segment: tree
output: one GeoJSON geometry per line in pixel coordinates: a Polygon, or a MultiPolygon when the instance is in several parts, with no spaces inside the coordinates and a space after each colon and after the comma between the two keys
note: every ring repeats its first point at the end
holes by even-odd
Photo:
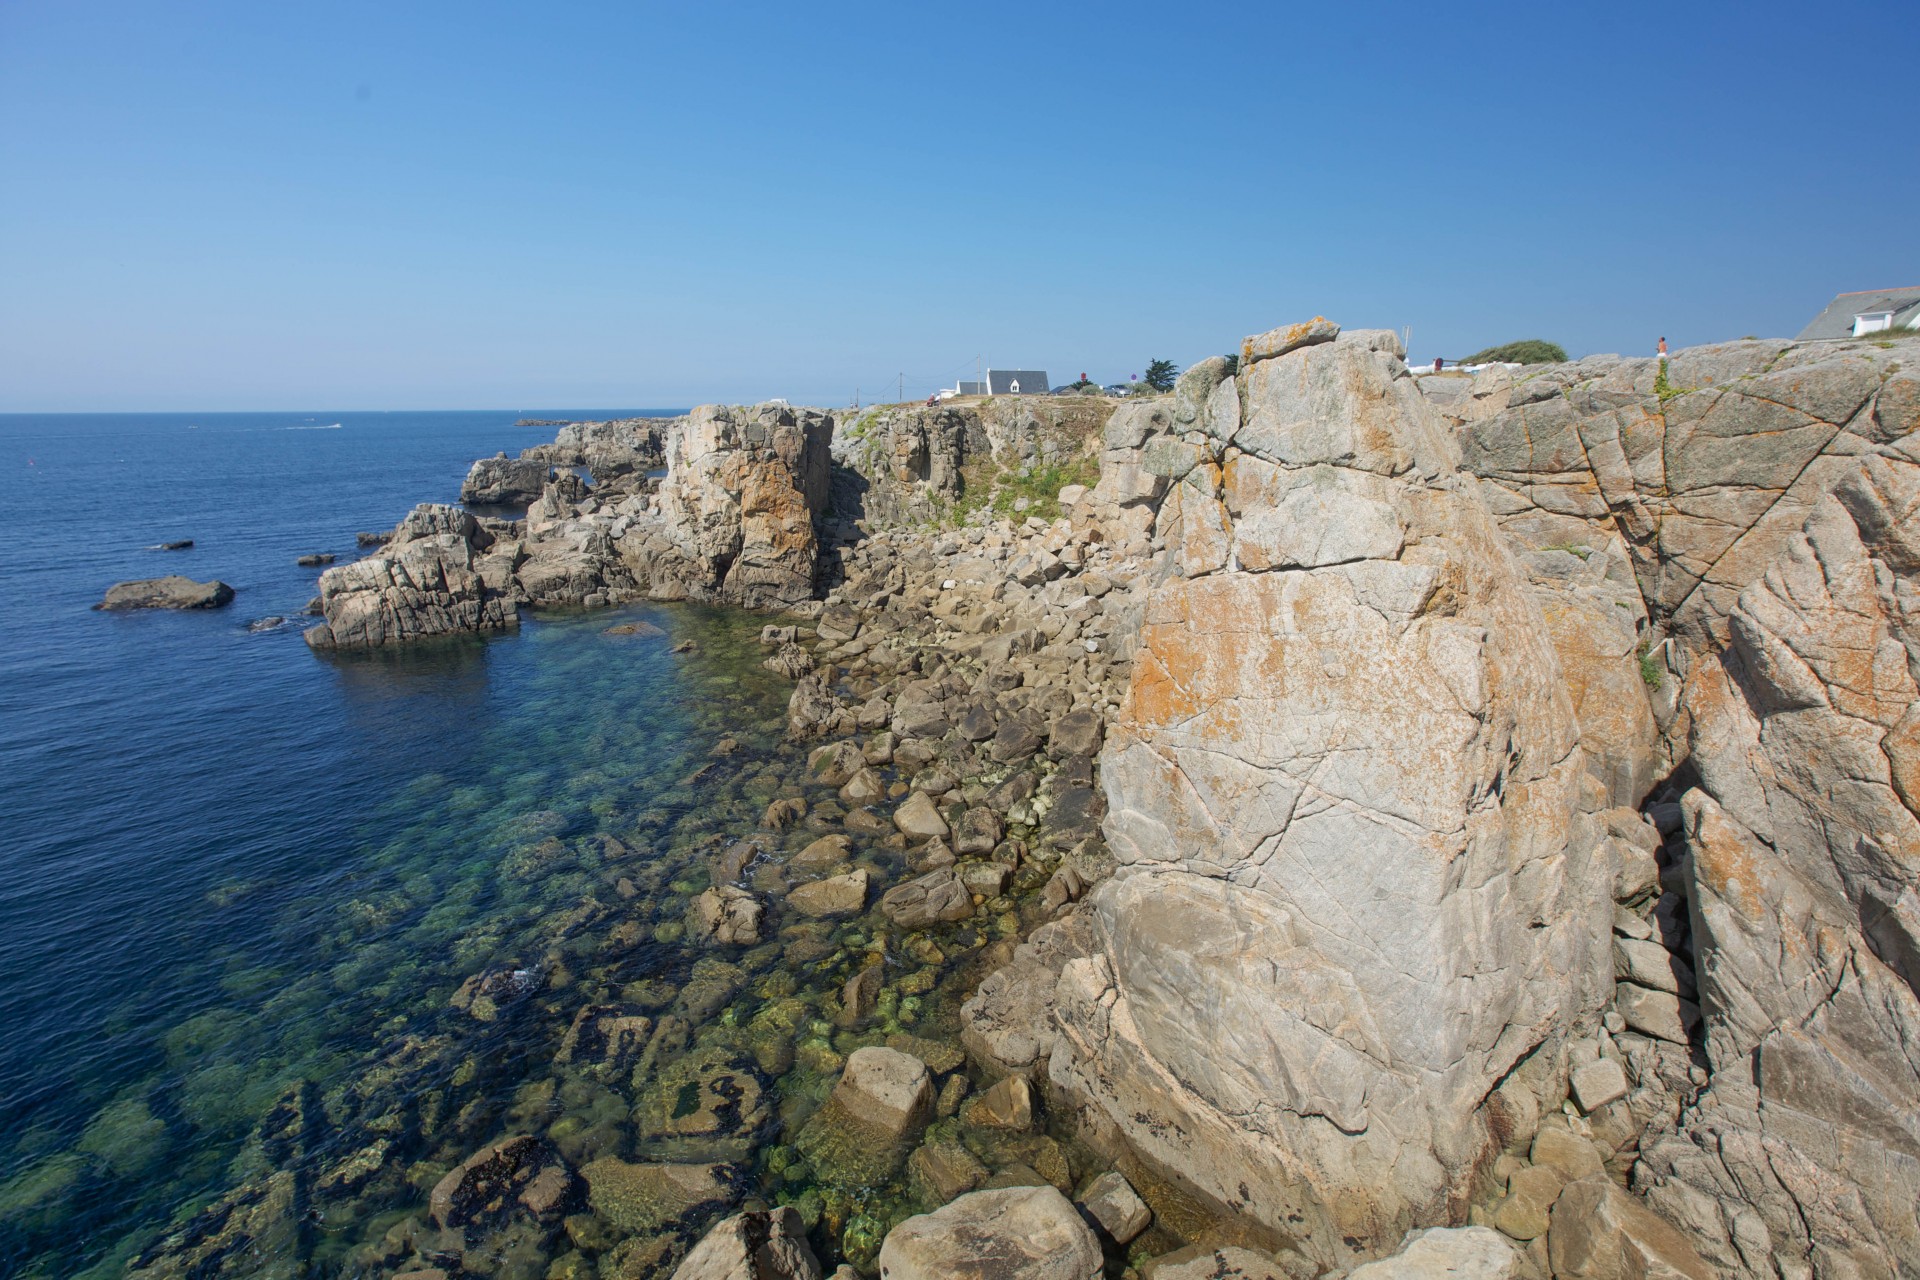
{"type": "Polygon", "coordinates": [[[1143,380],[1156,391],[1165,392],[1172,390],[1175,384],[1178,370],[1170,360],[1156,359],[1149,363],[1143,380]]]}
{"type": "Polygon", "coordinates": [[[1502,363],[1537,364],[1566,362],[1568,358],[1564,348],[1559,345],[1538,339],[1530,339],[1512,342],[1482,350],[1458,362],[1463,364],[1502,363]]]}

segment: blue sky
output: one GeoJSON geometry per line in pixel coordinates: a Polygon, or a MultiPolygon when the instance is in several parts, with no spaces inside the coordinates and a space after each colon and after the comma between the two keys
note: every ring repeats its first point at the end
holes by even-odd
{"type": "Polygon", "coordinates": [[[1350,327],[1410,328],[1416,359],[1537,335],[1580,354],[1793,333],[1837,291],[1920,283],[1920,151],[1900,70],[1920,65],[1920,5],[1139,5],[169,4],[0,1],[0,411],[663,405],[774,396],[837,405],[905,376],[912,395],[988,362],[1117,380],[1160,355],[1186,364],[1270,326],[1323,313],[1350,327]]]}

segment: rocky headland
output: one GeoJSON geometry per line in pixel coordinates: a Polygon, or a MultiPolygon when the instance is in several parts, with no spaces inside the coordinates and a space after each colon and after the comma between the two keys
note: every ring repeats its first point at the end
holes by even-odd
{"type": "Polygon", "coordinates": [[[512,857],[604,867],[593,889],[549,917],[546,957],[469,974],[438,1031],[395,1039],[352,1086],[320,1098],[296,1090],[260,1127],[236,1188],[133,1261],[135,1276],[298,1274],[315,1255],[307,1214],[378,1224],[348,1255],[354,1275],[584,1277],[1094,1277],[1892,1277],[1920,1271],[1920,342],[1754,342],[1456,377],[1413,375],[1393,335],[1312,319],[1191,367],[1161,399],[1049,398],[836,412],[708,405],[679,420],[569,425],[554,444],[476,463],[464,499],[527,508],[514,518],[424,504],[365,559],[323,573],[316,650],[514,627],[522,611],[688,599],[765,610],[764,665],[793,684],[782,740],[758,755],[727,736],[698,777],[717,799],[696,824],[539,841],[512,857]],[[418,1101],[393,1086],[515,1017],[551,1036],[550,1061],[505,1101],[484,1067],[418,1101]],[[680,958],[643,982],[611,977],[634,947],[680,958]]]}

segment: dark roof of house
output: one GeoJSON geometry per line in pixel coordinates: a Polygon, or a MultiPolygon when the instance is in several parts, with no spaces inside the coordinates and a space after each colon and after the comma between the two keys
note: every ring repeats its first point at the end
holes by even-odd
{"type": "Polygon", "coordinates": [[[1047,394],[1050,390],[1046,373],[1038,370],[991,370],[987,370],[988,394],[993,395],[1012,394],[1012,384],[1018,381],[1020,394],[1047,394]]]}
{"type": "Polygon", "coordinates": [[[1920,304],[1920,286],[1905,288],[1860,291],[1840,294],[1798,334],[1796,341],[1852,337],[1855,316],[1886,311],[1900,313],[1920,304]]]}

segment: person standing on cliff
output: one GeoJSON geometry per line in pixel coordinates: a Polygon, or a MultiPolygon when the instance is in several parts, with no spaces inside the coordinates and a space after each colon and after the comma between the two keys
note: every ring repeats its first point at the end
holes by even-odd
{"type": "Polygon", "coordinates": [[[1664,336],[1660,336],[1658,343],[1658,354],[1660,358],[1665,359],[1668,354],[1667,340],[1664,336]]]}

